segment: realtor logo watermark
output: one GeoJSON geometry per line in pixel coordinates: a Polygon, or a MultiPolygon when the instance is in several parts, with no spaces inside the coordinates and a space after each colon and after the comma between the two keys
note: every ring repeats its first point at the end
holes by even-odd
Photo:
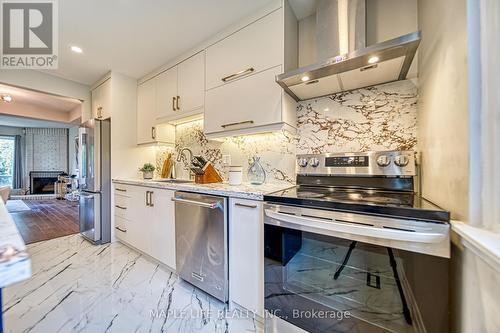
{"type": "Polygon", "coordinates": [[[1,54],[0,68],[5,69],[56,69],[58,65],[58,21],[57,0],[0,0],[1,36],[1,54]]]}

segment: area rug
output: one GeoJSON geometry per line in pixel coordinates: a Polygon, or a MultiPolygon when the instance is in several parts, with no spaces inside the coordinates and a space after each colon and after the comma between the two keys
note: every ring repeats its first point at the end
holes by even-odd
{"type": "Polygon", "coordinates": [[[23,200],[8,200],[6,204],[6,207],[9,213],[19,212],[24,211],[29,211],[31,210],[26,204],[23,200]]]}

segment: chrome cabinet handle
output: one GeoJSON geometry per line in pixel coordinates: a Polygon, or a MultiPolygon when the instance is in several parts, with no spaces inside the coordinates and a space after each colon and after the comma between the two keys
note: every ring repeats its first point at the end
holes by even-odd
{"type": "Polygon", "coordinates": [[[122,206],[116,205],[114,206],[119,209],[126,210],[127,208],[122,206]]]}
{"type": "Polygon", "coordinates": [[[145,196],[146,207],[147,206],[149,206],[149,191],[146,191],[145,196]]]}
{"type": "Polygon", "coordinates": [[[116,191],[123,192],[127,192],[127,190],[125,189],[115,188],[116,191]]]}
{"type": "Polygon", "coordinates": [[[251,205],[239,203],[237,203],[239,202],[235,203],[235,206],[243,207],[247,208],[251,208],[253,209],[257,208],[257,205],[251,205]]]}
{"type": "Polygon", "coordinates": [[[151,132],[152,139],[155,140],[156,138],[156,128],[154,127],[152,127],[151,132]]]}
{"type": "Polygon", "coordinates": [[[175,102],[176,104],[176,97],[174,97],[176,96],[172,97],[172,110],[175,111],[176,111],[175,102]]]}
{"type": "Polygon", "coordinates": [[[176,109],[179,110],[180,110],[179,104],[180,96],[177,96],[176,101],[176,109]]]}
{"type": "Polygon", "coordinates": [[[190,204],[206,208],[213,209],[217,208],[219,206],[219,202],[211,203],[206,203],[193,200],[184,199],[180,198],[174,198],[171,198],[172,201],[182,203],[190,204]]]}
{"type": "Polygon", "coordinates": [[[114,228],[122,232],[126,233],[128,231],[126,230],[121,228],[117,226],[114,228]]]}
{"type": "Polygon", "coordinates": [[[221,125],[222,128],[230,127],[233,126],[247,124],[253,124],[254,122],[253,120],[250,120],[246,121],[238,122],[234,123],[230,123],[221,125]]]}
{"type": "Polygon", "coordinates": [[[221,80],[224,82],[228,82],[233,80],[239,77],[250,74],[250,73],[254,72],[255,69],[252,67],[245,69],[227,76],[222,78],[221,80]]]}

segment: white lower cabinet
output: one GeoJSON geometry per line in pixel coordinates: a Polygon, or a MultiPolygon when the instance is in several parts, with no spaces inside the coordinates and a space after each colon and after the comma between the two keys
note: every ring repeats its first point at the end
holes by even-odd
{"type": "Polygon", "coordinates": [[[229,278],[230,284],[229,297],[231,301],[244,308],[253,311],[258,315],[263,317],[264,311],[264,244],[263,202],[258,201],[230,198],[229,203],[229,278]]]}
{"type": "MultiPolygon", "coordinates": [[[[115,223],[115,234],[118,239],[130,245],[175,270],[175,215],[173,202],[171,200],[175,191],[138,186],[126,186],[126,192],[118,192],[115,188],[115,205],[114,209],[115,223]]],[[[121,190],[125,187],[120,186],[121,190]]]]}
{"type": "Polygon", "coordinates": [[[151,224],[150,229],[150,236],[151,250],[150,255],[159,261],[176,270],[175,245],[175,206],[173,201],[174,191],[157,189],[150,189],[151,193],[150,195],[152,207],[153,215],[149,216],[150,215],[143,216],[143,220],[148,219],[151,224]]]}

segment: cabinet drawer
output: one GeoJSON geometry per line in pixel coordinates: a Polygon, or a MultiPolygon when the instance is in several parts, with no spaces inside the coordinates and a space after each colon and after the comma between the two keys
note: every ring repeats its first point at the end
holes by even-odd
{"type": "Polygon", "coordinates": [[[128,205],[128,197],[127,197],[120,195],[116,195],[115,193],[114,200],[114,215],[125,219],[129,219],[129,217],[127,213],[128,205]]]}
{"type": "Polygon", "coordinates": [[[214,133],[253,127],[275,124],[282,121],[282,92],[280,87],[275,81],[275,76],[281,72],[281,65],[236,82],[207,91],[206,96],[204,124],[204,129],[205,133],[214,133]]]}
{"type": "Polygon", "coordinates": [[[129,242],[128,237],[128,225],[130,222],[116,215],[115,216],[115,235],[117,238],[126,242],[129,242]]]}
{"type": "Polygon", "coordinates": [[[240,30],[208,48],[206,52],[206,88],[207,90],[235,81],[240,78],[282,64],[283,52],[283,24],[282,11],[277,10],[240,30]]]}
{"type": "Polygon", "coordinates": [[[128,191],[129,189],[127,185],[119,184],[115,183],[114,186],[114,191],[115,195],[125,196],[128,197],[129,195],[128,191]]]}

